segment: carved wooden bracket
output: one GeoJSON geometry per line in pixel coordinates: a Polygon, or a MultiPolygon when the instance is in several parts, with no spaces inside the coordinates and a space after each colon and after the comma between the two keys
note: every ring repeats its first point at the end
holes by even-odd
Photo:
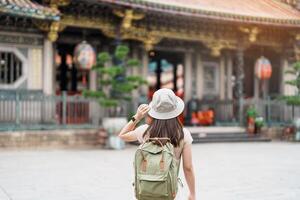
{"type": "Polygon", "coordinates": [[[295,60],[299,61],[300,59],[300,33],[296,31],[292,31],[291,30],[290,35],[292,39],[290,39],[288,44],[289,48],[287,48],[283,51],[286,52],[290,52],[290,59],[293,63],[295,60]]]}
{"type": "Polygon", "coordinates": [[[133,11],[135,10],[129,9],[124,10],[126,11],[120,10],[114,10],[113,13],[117,16],[121,18],[123,18],[122,24],[122,28],[127,29],[131,28],[132,24],[132,21],[135,20],[140,20],[144,18],[145,14],[143,13],[137,13],[133,11]]]}
{"type": "Polygon", "coordinates": [[[58,33],[62,31],[66,26],[61,24],[60,22],[54,22],[38,21],[34,21],[34,24],[41,30],[48,33],[48,39],[53,42],[55,42],[56,41],[58,37],[58,33]]]}
{"type": "Polygon", "coordinates": [[[161,40],[163,38],[160,38],[156,36],[151,36],[147,39],[146,39],[143,41],[144,45],[146,51],[150,51],[153,50],[154,46],[154,45],[158,44],[161,40]]]}
{"type": "Polygon", "coordinates": [[[237,47],[236,45],[231,43],[228,41],[223,40],[219,40],[215,39],[217,40],[212,41],[214,40],[208,41],[202,41],[211,51],[211,55],[214,57],[219,57],[221,54],[222,49],[236,49],[237,47]]]}
{"type": "Polygon", "coordinates": [[[145,50],[149,51],[153,49],[154,45],[158,44],[162,39],[162,37],[160,37],[158,32],[154,31],[149,31],[145,29],[135,28],[137,27],[133,27],[130,29],[121,31],[121,35],[122,39],[131,39],[140,41],[144,43],[145,50]]]}
{"type": "Polygon", "coordinates": [[[296,33],[295,35],[294,33],[294,38],[295,42],[294,40],[293,45],[295,58],[298,62],[300,59],[300,33],[296,33]]]}
{"type": "Polygon", "coordinates": [[[257,27],[252,27],[248,28],[244,27],[239,27],[239,30],[244,33],[248,34],[249,40],[251,42],[255,42],[257,39],[257,35],[262,31],[257,27]]]}

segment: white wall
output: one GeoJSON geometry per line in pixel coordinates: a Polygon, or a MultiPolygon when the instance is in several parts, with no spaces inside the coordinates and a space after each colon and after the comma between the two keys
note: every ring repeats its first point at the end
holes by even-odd
{"type": "Polygon", "coordinates": [[[27,89],[40,90],[44,89],[43,88],[43,71],[42,67],[43,63],[43,53],[42,48],[30,48],[28,52],[29,67],[28,68],[28,82],[27,89]]]}

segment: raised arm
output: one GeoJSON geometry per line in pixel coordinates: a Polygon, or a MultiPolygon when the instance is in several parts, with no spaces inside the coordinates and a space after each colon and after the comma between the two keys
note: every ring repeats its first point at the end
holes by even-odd
{"type": "Polygon", "coordinates": [[[182,155],[183,161],[183,168],[185,176],[186,181],[188,185],[190,193],[189,198],[188,200],[195,200],[195,179],[193,166],[192,161],[192,157],[191,144],[185,144],[182,155]]]}
{"type": "Polygon", "coordinates": [[[136,125],[139,121],[143,119],[150,109],[150,107],[146,104],[141,104],[138,108],[136,113],[134,116],[134,117],[136,120],[134,122],[131,120],[122,128],[119,134],[119,137],[125,141],[129,141],[128,142],[132,141],[136,141],[137,139],[137,138],[133,131],[135,129],[136,125]]]}

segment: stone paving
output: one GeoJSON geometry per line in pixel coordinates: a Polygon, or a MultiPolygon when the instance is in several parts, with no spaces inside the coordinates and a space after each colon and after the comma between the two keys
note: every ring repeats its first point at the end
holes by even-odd
{"type": "MultiPolygon", "coordinates": [[[[98,149],[66,150],[0,150],[0,200],[120,200],[128,200],[133,199],[133,191],[131,185],[133,178],[133,171],[132,160],[135,147],[131,146],[121,151],[102,150],[98,149]]],[[[300,200],[300,144],[292,143],[225,143],[223,144],[193,144],[193,153],[197,184],[197,200],[300,200]]]]}

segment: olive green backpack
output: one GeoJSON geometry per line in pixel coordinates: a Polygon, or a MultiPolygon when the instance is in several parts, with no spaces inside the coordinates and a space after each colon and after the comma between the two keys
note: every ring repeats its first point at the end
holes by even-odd
{"type": "Polygon", "coordinates": [[[140,145],[135,154],[134,166],[135,172],[135,193],[137,200],[174,200],[177,193],[178,187],[178,175],[180,163],[180,160],[177,160],[174,154],[174,147],[170,142],[169,138],[148,138],[144,143],[140,145]],[[162,144],[161,140],[167,140],[167,143],[164,145],[162,144]]]}

